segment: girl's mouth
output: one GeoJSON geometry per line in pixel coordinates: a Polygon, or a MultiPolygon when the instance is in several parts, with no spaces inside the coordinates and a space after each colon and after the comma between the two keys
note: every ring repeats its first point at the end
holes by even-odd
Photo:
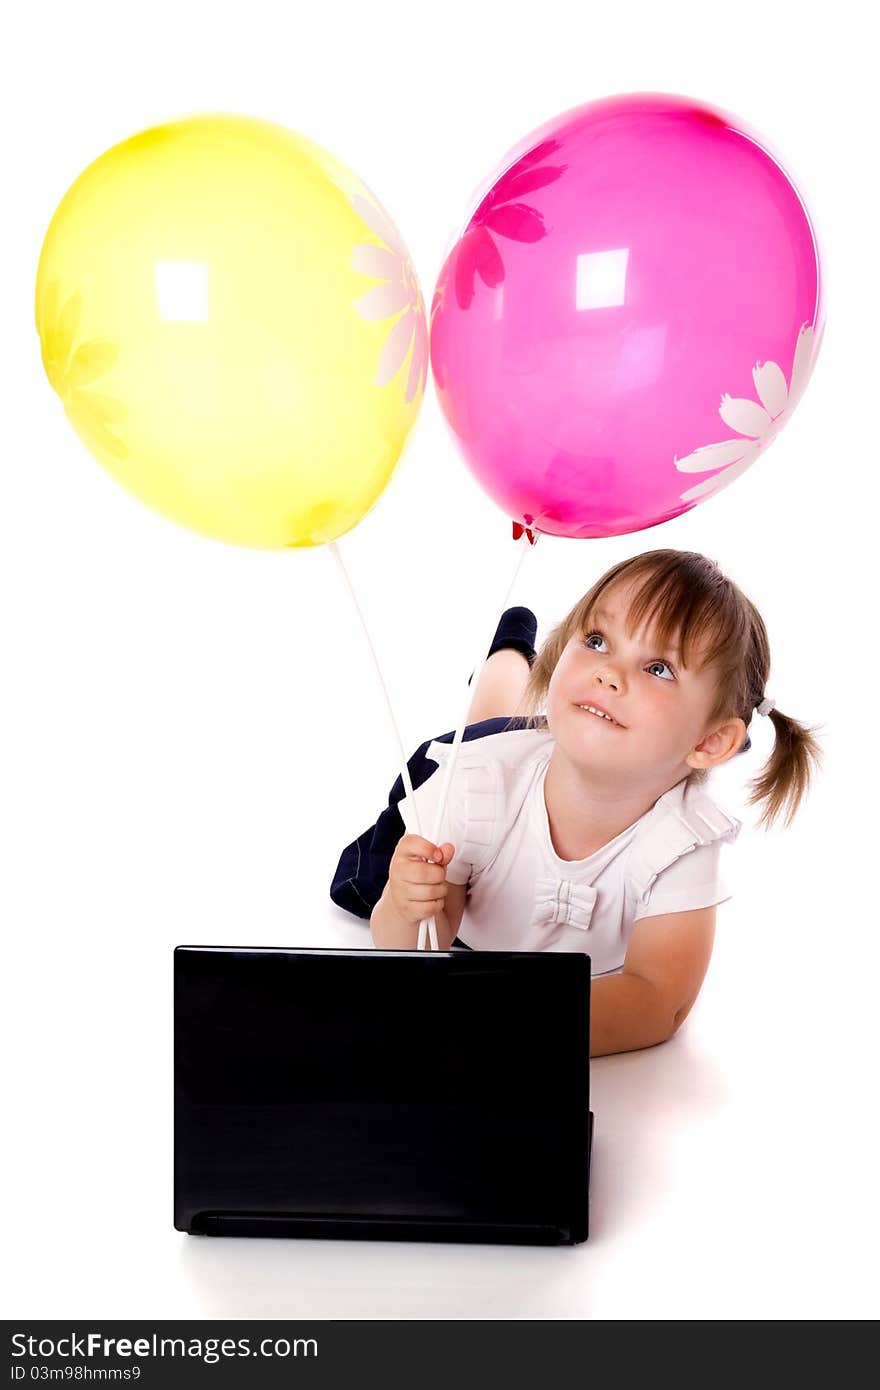
{"type": "Polygon", "coordinates": [[[612,724],[616,727],[624,727],[609,714],[600,707],[589,704],[583,704],[575,706],[581,710],[612,724]]]}

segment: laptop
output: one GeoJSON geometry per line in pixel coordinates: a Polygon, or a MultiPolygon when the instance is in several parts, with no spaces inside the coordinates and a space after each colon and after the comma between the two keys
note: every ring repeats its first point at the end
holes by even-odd
{"type": "Polygon", "coordinates": [[[355,1238],[529,1244],[572,1244],[587,1240],[592,1117],[589,1108],[590,957],[578,952],[447,952],[178,946],[175,951],[175,1113],[174,1224],[179,1231],[205,1235],[355,1238]]]}

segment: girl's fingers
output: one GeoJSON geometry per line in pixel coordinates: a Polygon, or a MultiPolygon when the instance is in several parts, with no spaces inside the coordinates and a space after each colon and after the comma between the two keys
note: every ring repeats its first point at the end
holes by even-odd
{"type": "Polygon", "coordinates": [[[408,858],[433,860],[435,855],[439,853],[438,847],[419,835],[409,834],[402,839],[399,847],[404,855],[408,858]]]}
{"type": "Polygon", "coordinates": [[[421,861],[427,861],[439,864],[448,864],[454,855],[454,847],[451,843],[447,842],[440,846],[435,845],[423,837],[413,834],[408,834],[401,839],[398,845],[398,851],[404,858],[421,861]]]}
{"type": "Polygon", "coordinates": [[[445,892],[439,892],[437,885],[417,885],[406,884],[403,894],[410,900],[416,902],[441,901],[445,900],[445,892]]]}
{"type": "Polygon", "coordinates": [[[444,900],[426,900],[428,901],[416,903],[415,906],[419,914],[419,920],[423,920],[440,914],[445,911],[445,904],[444,900]]]}
{"type": "Polygon", "coordinates": [[[438,884],[445,880],[445,867],[438,864],[406,863],[400,867],[396,875],[400,882],[410,884],[438,884]]]}

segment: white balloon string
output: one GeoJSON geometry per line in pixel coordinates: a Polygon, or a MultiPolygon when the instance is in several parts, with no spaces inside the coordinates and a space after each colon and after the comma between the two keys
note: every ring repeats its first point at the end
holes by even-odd
{"type": "MultiPolygon", "coordinates": [[[[328,546],[340,572],[361,624],[373,662],[399,749],[402,779],[405,792],[413,809],[416,833],[423,835],[419,812],[415,798],[405,750],[377,655],[362,611],[346,568],[337,542],[331,541],[328,546]]],[[[432,949],[437,949],[436,926],[432,936],[432,949]]]]}
{"type": "MultiPolygon", "coordinates": [[[[498,623],[498,618],[494,617],[491,630],[479,650],[480,655],[469,686],[465,705],[451,745],[451,754],[445,760],[439,805],[434,822],[432,843],[439,844],[452,779],[469,713],[498,623]]],[[[521,538],[521,547],[514,571],[500,606],[500,613],[504,612],[521,571],[526,554],[536,545],[539,533],[535,533],[535,540],[531,542],[525,531],[521,538]]],[[[430,933],[431,949],[436,950],[436,922],[434,917],[420,921],[417,950],[425,949],[426,938],[430,933]]]]}

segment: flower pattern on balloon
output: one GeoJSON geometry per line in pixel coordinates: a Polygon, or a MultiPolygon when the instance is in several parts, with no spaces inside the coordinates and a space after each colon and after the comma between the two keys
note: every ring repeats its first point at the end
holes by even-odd
{"type": "Polygon", "coordinates": [[[107,453],[118,459],[126,458],[128,451],[125,444],[114,431],[126,418],[126,407],[115,398],[87,389],[113,367],[118,359],[118,348],[108,339],[95,337],[75,347],[82,311],[82,295],[75,290],[61,306],[60,284],[56,279],[48,285],[38,313],[37,324],[44,367],[50,383],[60,398],[67,414],[82,439],[98,454],[107,453]]]}
{"type": "Polygon", "coordinates": [[[789,383],[778,363],[771,361],[755,364],[752,373],[758,401],[722,395],[719,414],[726,425],[742,437],[700,447],[681,459],[675,457],[674,464],[679,471],[688,473],[722,470],[680,495],[682,501],[696,501],[726,487],[742,474],[773,440],[789,417],[803,394],[809,379],[818,344],[814,344],[814,328],[805,323],[798,334],[789,383]]]}
{"type": "Polygon", "coordinates": [[[366,320],[384,320],[400,315],[390,329],[381,352],[377,369],[376,384],[383,387],[391,383],[401,370],[412,346],[412,353],[405,391],[405,403],[410,403],[424,387],[427,372],[428,350],[428,334],[423,301],[409,255],[392,221],[378,204],[356,192],[348,197],[352,207],[384,245],[363,242],[354,248],[351,266],[359,272],[382,282],[369,289],[354,305],[359,315],[366,320]]]}
{"type": "Polygon", "coordinates": [[[567,165],[538,165],[559,147],[559,140],[546,140],[524,155],[496,181],[476,209],[465,232],[454,249],[454,278],[456,298],[460,309],[468,309],[475,293],[475,282],[477,275],[488,288],[495,288],[503,282],[505,274],[503,259],[495,237],[502,237],[522,243],[533,243],[545,238],[547,231],[542,214],[535,208],[519,200],[524,196],[559,179],[567,165]]]}

